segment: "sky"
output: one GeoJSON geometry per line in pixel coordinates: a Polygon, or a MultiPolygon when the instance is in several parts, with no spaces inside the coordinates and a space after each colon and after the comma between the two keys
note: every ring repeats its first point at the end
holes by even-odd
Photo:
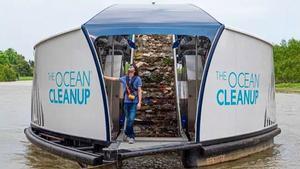
{"type": "MultiPolygon", "coordinates": [[[[0,0],[0,50],[4,50],[8,48],[13,48],[27,59],[33,60],[33,46],[43,39],[61,32],[75,28],[80,26],[103,9],[113,4],[151,4],[151,0],[69,0],[0,0]]],[[[291,38],[300,39],[300,12],[298,11],[300,6],[300,1],[296,0],[196,0],[183,0],[179,1],[171,0],[155,0],[156,4],[170,4],[191,3],[198,6],[206,11],[226,26],[240,30],[244,32],[252,34],[272,43],[280,43],[282,39],[289,39],[291,38]]]]}

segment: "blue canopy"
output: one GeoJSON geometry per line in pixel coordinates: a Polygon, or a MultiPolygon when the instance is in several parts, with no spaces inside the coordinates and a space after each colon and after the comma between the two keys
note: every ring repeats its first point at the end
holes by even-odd
{"type": "Polygon", "coordinates": [[[95,37],[103,35],[115,35],[138,34],[165,34],[188,35],[200,35],[209,37],[211,41],[222,24],[215,19],[203,10],[193,5],[188,4],[172,5],[156,5],[112,5],[99,13],[83,25],[89,34],[95,37]]]}

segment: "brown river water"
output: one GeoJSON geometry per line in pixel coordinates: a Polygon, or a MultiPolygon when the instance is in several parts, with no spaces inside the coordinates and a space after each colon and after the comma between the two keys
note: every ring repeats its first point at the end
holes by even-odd
{"type": "MultiPolygon", "coordinates": [[[[30,143],[26,138],[23,132],[24,128],[28,126],[30,122],[31,80],[24,82],[12,82],[0,83],[0,169],[25,169],[29,168],[38,169],[73,168],[80,168],[76,163],[51,154],[38,148],[30,143]]],[[[282,129],[282,133],[275,138],[275,146],[269,150],[238,160],[221,164],[208,167],[204,167],[205,169],[220,168],[267,168],[289,168],[293,169],[300,168],[300,94],[290,94],[276,93],[277,116],[278,126],[282,129]]],[[[175,153],[158,155],[135,158],[123,162],[125,168],[137,168],[141,169],[162,168],[183,168],[180,160],[180,156],[175,153]]]]}

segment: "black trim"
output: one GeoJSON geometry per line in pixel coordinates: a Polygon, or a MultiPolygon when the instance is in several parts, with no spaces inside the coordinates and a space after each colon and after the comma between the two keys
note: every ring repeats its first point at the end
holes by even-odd
{"type": "Polygon", "coordinates": [[[209,52],[205,68],[202,80],[201,87],[200,85],[201,89],[200,88],[199,93],[198,108],[197,117],[196,132],[197,130],[196,136],[196,140],[195,140],[197,143],[200,142],[200,134],[201,116],[203,100],[204,91],[206,83],[208,73],[212,58],[216,47],[223,31],[225,27],[226,26],[222,25],[221,26],[218,31],[216,36],[212,44],[212,46],[209,52]]]}
{"type": "Polygon", "coordinates": [[[202,146],[202,155],[205,157],[207,157],[215,155],[223,154],[237,150],[245,148],[250,147],[263,143],[272,139],[277,135],[281,133],[281,132],[280,128],[276,128],[276,129],[260,135],[244,139],[228,142],[220,144],[218,144],[207,146],[202,146]]]}
{"type": "Polygon", "coordinates": [[[40,147],[60,156],[68,158],[72,160],[86,164],[93,165],[98,165],[102,164],[106,162],[116,162],[123,159],[140,156],[152,154],[169,152],[180,151],[199,151],[198,158],[204,158],[227,153],[241,149],[258,145],[258,144],[263,143],[270,141],[277,135],[282,131],[276,125],[267,129],[243,135],[236,136],[228,138],[204,142],[199,143],[191,142],[187,142],[178,144],[170,145],[164,145],[155,147],[155,148],[131,151],[120,149],[116,149],[104,148],[99,151],[86,151],[91,148],[88,146],[82,147],[78,147],[67,145],[63,145],[54,141],[48,140],[43,138],[41,134],[34,129],[30,127],[25,129],[24,132],[27,138],[34,144],[40,147]]]}
{"type": "Polygon", "coordinates": [[[38,133],[44,133],[53,136],[65,139],[80,141],[85,142],[91,144],[97,144],[97,145],[105,147],[109,145],[110,143],[106,141],[101,140],[97,140],[83,137],[74,136],[65,134],[58,132],[53,131],[41,128],[33,124],[31,124],[31,130],[38,133]]]}
{"type": "Polygon", "coordinates": [[[63,157],[86,164],[92,165],[96,165],[103,164],[103,155],[99,154],[95,154],[79,150],[75,148],[64,146],[47,140],[40,137],[33,132],[31,128],[25,128],[24,132],[29,141],[43,149],[45,149],[50,152],[63,157]]]}
{"type": "Polygon", "coordinates": [[[244,134],[230,137],[218,139],[213,140],[203,141],[200,143],[204,146],[207,146],[219,144],[224,143],[232,142],[236,141],[253,137],[265,134],[273,131],[277,129],[278,129],[277,124],[271,127],[267,128],[266,128],[262,130],[257,131],[245,134],[244,134]]]}
{"type": "Polygon", "coordinates": [[[100,84],[102,96],[103,103],[105,114],[106,132],[107,141],[111,141],[109,119],[109,113],[107,101],[107,98],[105,86],[104,84],[102,75],[102,71],[99,64],[101,62],[99,62],[97,54],[95,50],[92,42],[90,38],[89,39],[89,34],[87,30],[83,24],[81,27],[81,28],[85,36],[89,46],[92,53],[96,68],[100,84]]]}

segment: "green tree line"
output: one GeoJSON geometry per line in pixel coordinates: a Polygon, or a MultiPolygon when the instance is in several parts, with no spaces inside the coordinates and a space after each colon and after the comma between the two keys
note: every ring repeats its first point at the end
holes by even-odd
{"type": "Polygon", "coordinates": [[[19,79],[20,77],[25,76],[32,76],[33,74],[33,69],[34,63],[33,61],[29,61],[27,62],[24,57],[20,54],[19,54],[13,49],[9,48],[9,49],[2,51],[0,49],[0,81],[14,81],[19,79]]]}
{"type": "Polygon", "coordinates": [[[273,50],[274,55],[274,59],[275,73],[276,83],[299,83],[300,81],[300,40],[290,39],[289,41],[281,40],[283,41],[279,44],[274,45],[273,50]]]}
{"type": "MultiPolygon", "coordinates": [[[[300,83],[300,40],[291,39],[287,41],[283,40],[280,44],[275,44],[273,48],[276,83],[300,83]]],[[[0,49],[0,81],[11,81],[18,80],[22,76],[32,76],[33,72],[34,62],[29,60],[28,63],[22,55],[17,53],[14,49],[10,48],[2,52],[0,49]]]]}

